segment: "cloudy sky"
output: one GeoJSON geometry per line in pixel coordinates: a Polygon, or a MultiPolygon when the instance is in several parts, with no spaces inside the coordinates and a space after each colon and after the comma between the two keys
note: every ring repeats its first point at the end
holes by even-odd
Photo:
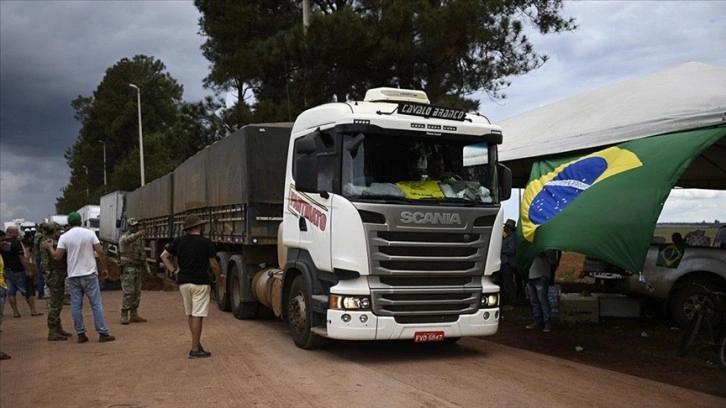
{"type": "MultiPolygon", "coordinates": [[[[90,96],[101,81],[107,69],[123,58],[141,54],[152,56],[164,62],[169,73],[184,86],[184,100],[198,101],[211,92],[202,88],[202,80],[208,71],[208,62],[202,57],[200,49],[203,39],[198,33],[198,12],[191,1],[2,1],[0,5],[0,222],[21,218],[37,221],[53,213],[56,198],[69,181],[69,170],[62,153],[76,141],[80,124],[74,119],[70,102],[79,95],[90,96]]],[[[649,74],[692,60],[726,67],[726,1],[573,1],[565,3],[564,14],[577,18],[579,29],[572,33],[543,37],[534,32],[530,35],[537,51],[550,55],[550,60],[541,68],[524,76],[513,78],[505,101],[492,101],[483,96],[480,111],[496,122],[543,105],[616,82],[649,74]]],[[[666,205],[660,221],[693,221],[726,219],[725,193],[701,190],[673,192],[666,205]]],[[[505,207],[506,217],[516,218],[516,200],[511,200],[505,207]]]]}

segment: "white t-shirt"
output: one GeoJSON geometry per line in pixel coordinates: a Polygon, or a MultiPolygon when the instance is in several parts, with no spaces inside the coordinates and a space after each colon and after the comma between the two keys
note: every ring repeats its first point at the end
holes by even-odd
{"type": "Polygon", "coordinates": [[[97,273],[97,268],[95,254],[94,245],[100,243],[99,239],[92,230],[80,227],[74,227],[61,235],[58,241],[58,248],[64,248],[67,254],[68,277],[79,277],[97,273]]]}

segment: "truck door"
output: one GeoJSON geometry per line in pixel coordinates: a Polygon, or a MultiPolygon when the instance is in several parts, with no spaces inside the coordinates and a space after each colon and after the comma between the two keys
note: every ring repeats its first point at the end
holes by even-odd
{"type": "Polygon", "coordinates": [[[298,216],[299,247],[308,251],[316,266],[319,270],[332,271],[330,225],[332,221],[332,201],[334,196],[335,180],[339,180],[337,173],[339,172],[338,157],[336,146],[339,142],[328,133],[316,131],[297,140],[295,144],[293,174],[295,182],[295,188],[290,191],[290,206],[291,212],[298,216]]]}

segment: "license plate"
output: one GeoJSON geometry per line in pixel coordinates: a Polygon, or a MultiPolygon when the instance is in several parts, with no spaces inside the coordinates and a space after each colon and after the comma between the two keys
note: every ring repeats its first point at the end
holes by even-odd
{"type": "Polygon", "coordinates": [[[419,342],[439,342],[444,340],[444,331],[425,331],[421,332],[414,332],[414,342],[418,343],[419,342]]]}

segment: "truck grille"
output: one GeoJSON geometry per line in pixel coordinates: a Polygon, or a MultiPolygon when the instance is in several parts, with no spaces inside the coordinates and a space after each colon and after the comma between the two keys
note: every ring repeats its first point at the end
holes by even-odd
{"type": "MultiPolygon", "coordinates": [[[[483,215],[481,209],[459,208],[445,210],[458,213],[462,221],[461,225],[416,225],[404,224],[399,221],[400,209],[370,204],[361,204],[367,215],[364,224],[367,233],[369,257],[371,268],[369,279],[372,310],[378,316],[394,316],[398,323],[435,323],[455,321],[459,315],[474,313],[479,309],[482,291],[481,279],[485,266],[492,226],[499,208],[486,209],[492,213],[483,215]],[[370,213],[377,213],[382,216],[370,217],[370,213]]],[[[429,207],[421,211],[431,211],[429,207]]]]}

